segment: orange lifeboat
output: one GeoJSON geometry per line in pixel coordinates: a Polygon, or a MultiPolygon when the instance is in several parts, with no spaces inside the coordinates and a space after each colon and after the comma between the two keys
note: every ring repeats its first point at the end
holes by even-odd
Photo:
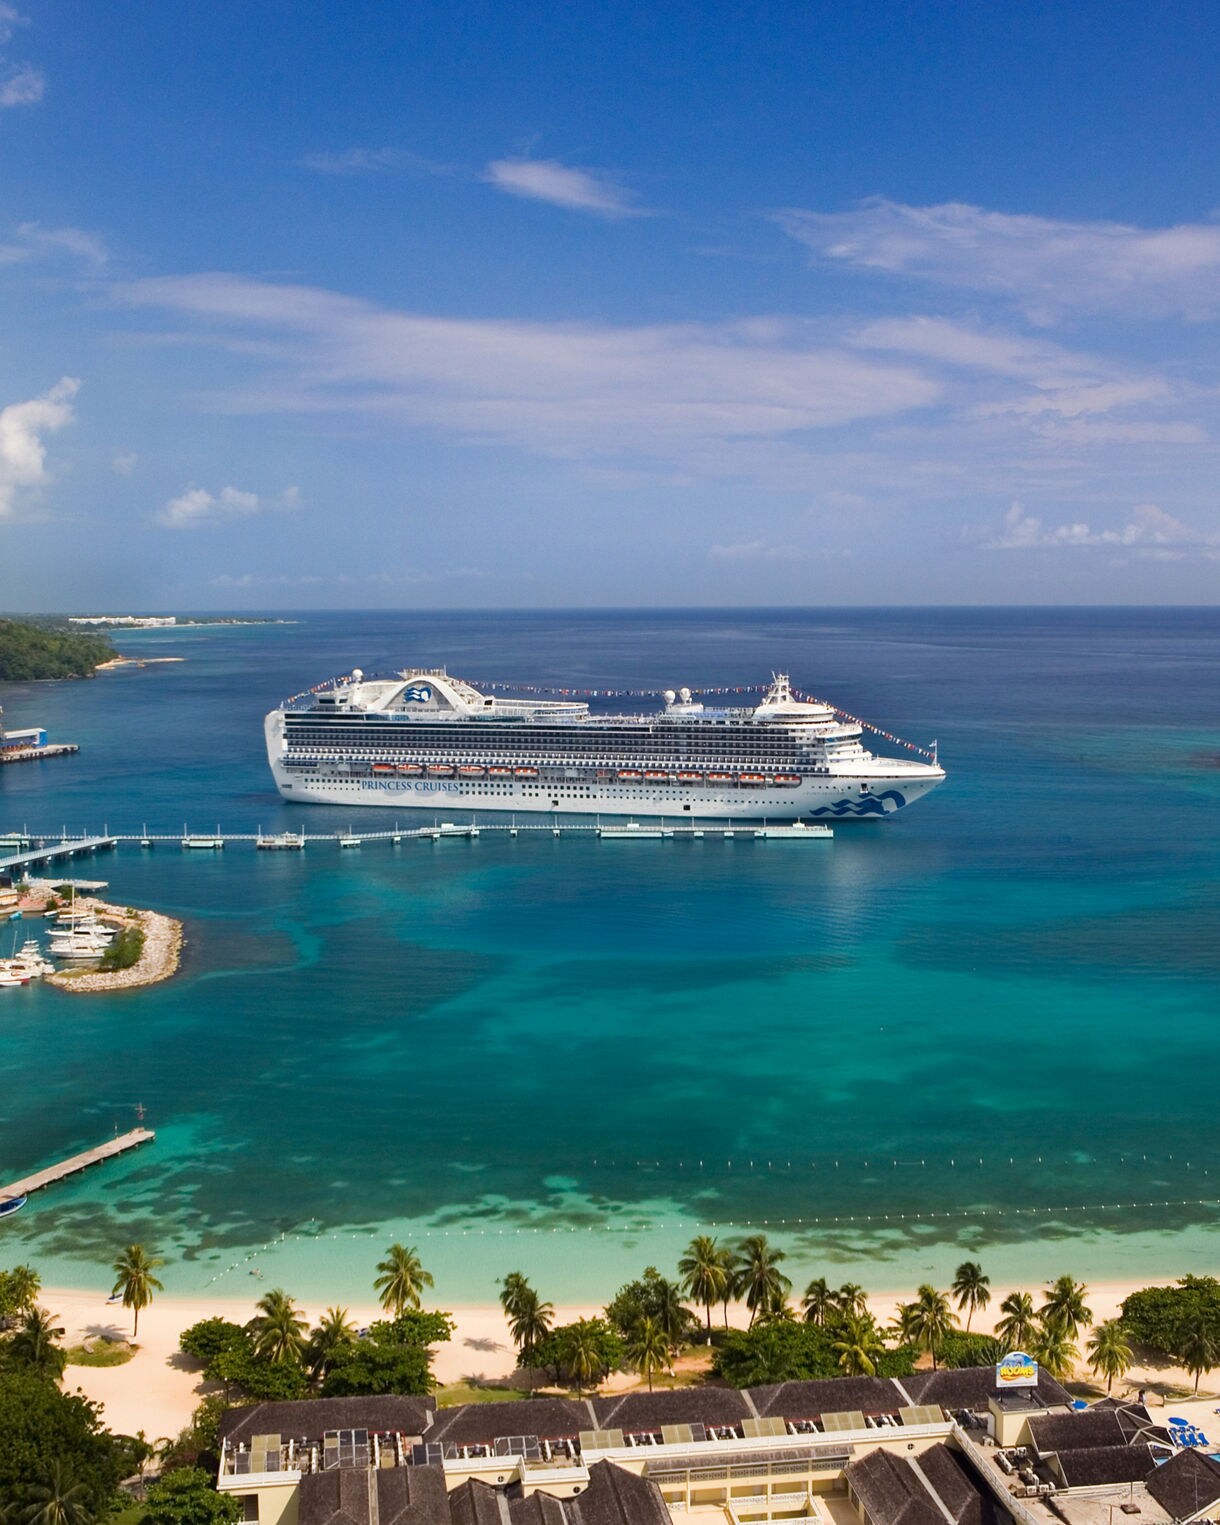
{"type": "Polygon", "coordinates": [[[801,776],[790,774],[779,774],[777,773],[774,778],[775,784],[787,787],[792,787],[799,786],[802,781],[801,776]]]}
{"type": "Polygon", "coordinates": [[[397,772],[406,775],[417,776],[423,773],[424,769],[422,764],[418,763],[404,763],[398,765],[397,772]]]}
{"type": "Polygon", "coordinates": [[[534,779],[539,776],[539,769],[532,767],[518,767],[513,770],[517,778],[534,779]]]}
{"type": "Polygon", "coordinates": [[[717,783],[730,783],[734,781],[734,775],[729,772],[710,771],[707,775],[707,781],[717,783]]]}
{"type": "Polygon", "coordinates": [[[438,776],[452,776],[455,770],[454,765],[445,763],[428,764],[427,771],[429,775],[438,776]]]}
{"type": "Polygon", "coordinates": [[[396,768],[394,764],[386,763],[374,763],[372,766],[372,773],[380,775],[396,773],[396,768]]]}
{"type": "Polygon", "coordinates": [[[463,778],[479,778],[485,775],[486,770],[483,765],[462,765],[458,767],[458,775],[463,778]]]}
{"type": "Polygon", "coordinates": [[[694,771],[679,771],[677,775],[678,781],[685,783],[701,782],[704,779],[702,773],[694,771]]]}
{"type": "Polygon", "coordinates": [[[766,779],[765,775],[758,773],[746,773],[744,772],[739,775],[739,781],[742,785],[759,786],[766,784],[766,779]]]}
{"type": "Polygon", "coordinates": [[[630,769],[621,769],[618,773],[618,778],[623,781],[633,782],[637,782],[641,780],[642,774],[640,770],[630,769]]]}
{"type": "Polygon", "coordinates": [[[488,767],[487,771],[490,776],[500,778],[512,777],[513,771],[511,767],[494,765],[488,767]]]}

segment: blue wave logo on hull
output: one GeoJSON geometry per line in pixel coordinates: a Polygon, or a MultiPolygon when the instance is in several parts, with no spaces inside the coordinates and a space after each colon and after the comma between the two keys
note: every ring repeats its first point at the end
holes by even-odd
{"type": "Polygon", "coordinates": [[[884,816],[901,808],[906,804],[904,794],[892,789],[877,795],[870,795],[857,800],[845,800],[837,802],[832,806],[823,806],[808,812],[813,817],[829,816],[840,819],[849,817],[884,816]]]}

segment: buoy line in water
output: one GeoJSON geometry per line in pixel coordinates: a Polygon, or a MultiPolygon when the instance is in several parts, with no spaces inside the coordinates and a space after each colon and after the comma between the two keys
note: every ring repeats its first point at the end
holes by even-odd
{"type": "MultiPolygon", "coordinates": [[[[744,1233],[756,1228],[799,1229],[814,1227],[840,1227],[888,1225],[933,1221],[993,1219],[1007,1217],[1052,1217],[1099,1212],[1194,1207],[1220,1208],[1220,1199],[1181,1199],[1134,1202],[1115,1202],[1053,1206],[953,1210],[924,1212],[765,1219],[747,1223],[736,1220],[654,1220],[619,1223],[486,1228],[418,1229],[415,1236],[426,1239],[446,1237],[514,1237],[545,1234],[614,1233],[636,1235],[665,1230],[700,1231],[714,1228],[744,1233]]],[[[311,1234],[287,1231],[209,1278],[208,1286],[257,1260],[259,1255],[289,1241],[371,1240],[380,1236],[381,1230],[367,1230],[311,1234]]]]}

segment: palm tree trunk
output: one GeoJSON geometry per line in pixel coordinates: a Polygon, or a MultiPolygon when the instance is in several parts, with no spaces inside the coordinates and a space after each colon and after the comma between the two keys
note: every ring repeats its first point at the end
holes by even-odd
{"type": "Polygon", "coordinates": [[[134,1316],[133,1339],[138,1338],[138,1329],[139,1307],[137,1306],[134,1311],[134,1316]]]}
{"type": "Polygon", "coordinates": [[[711,1300],[710,1299],[705,1302],[705,1307],[707,1326],[707,1342],[710,1347],[712,1340],[711,1300]]]}

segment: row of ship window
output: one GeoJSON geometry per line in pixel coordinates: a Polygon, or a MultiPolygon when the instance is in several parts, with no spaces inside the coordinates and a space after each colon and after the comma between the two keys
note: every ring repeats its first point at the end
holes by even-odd
{"type": "MultiPolygon", "coordinates": [[[[348,765],[348,770],[362,776],[455,779],[462,782],[473,782],[486,777],[516,784],[536,780],[568,785],[568,778],[554,779],[554,770],[530,766],[370,762],[361,760],[348,765]]],[[[775,771],[765,772],[748,770],[728,771],[710,770],[706,772],[682,769],[653,769],[641,768],[604,769],[597,783],[666,784],[691,785],[699,784],[796,787],[810,774],[826,773],[825,769],[806,770],[803,774],[775,771]]],[[[313,769],[332,759],[288,757],[284,764],[291,769],[313,769]]]]}

